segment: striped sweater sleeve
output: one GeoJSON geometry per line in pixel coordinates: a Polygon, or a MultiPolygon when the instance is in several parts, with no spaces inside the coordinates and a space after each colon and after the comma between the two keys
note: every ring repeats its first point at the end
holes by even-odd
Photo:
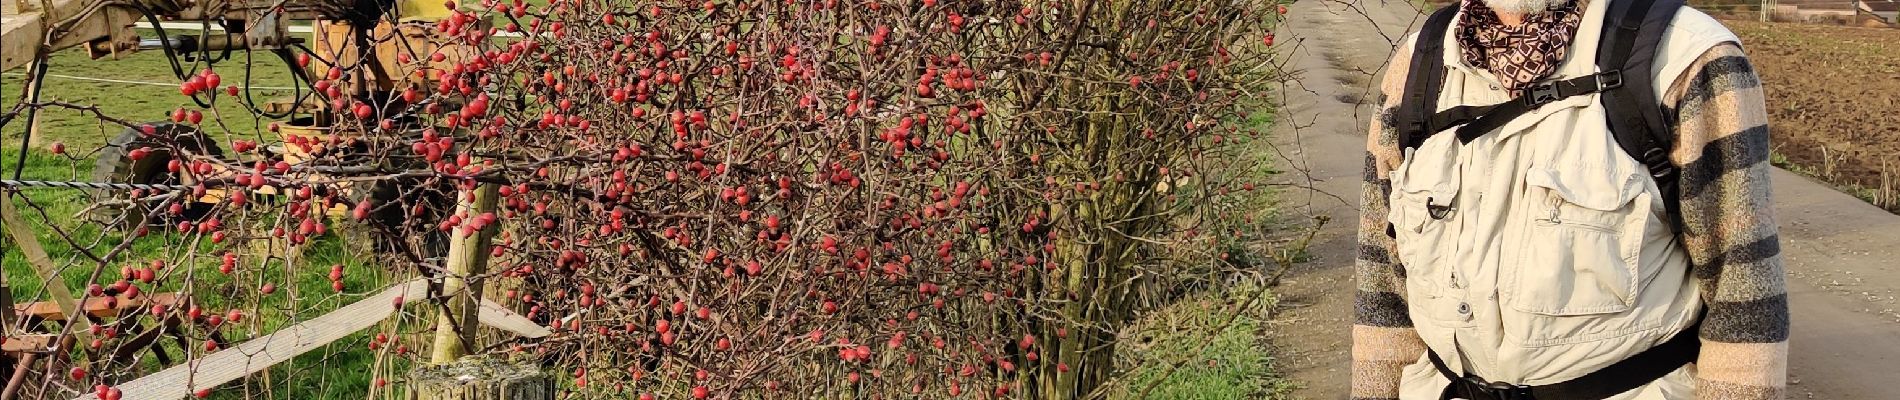
{"type": "Polygon", "coordinates": [[[1699,334],[1703,344],[1697,363],[1699,400],[1780,399],[1785,397],[1789,316],[1783,266],[1770,194],[1769,132],[1763,89],[1754,69],[1738,45],[1725,44],[1705,52],[1664,97],[1677,122],[1678,140],[1671,159],[1680,167],[1682,242],[1688,253],[1706,311],[1699,334]]]}
{"type": "Polygon", "coordinates": [[[1391,190],[1389,172],[1399,164],[1401,156],[1392,120],[1402,92],[1411,52],[1408,44],[1397,50],[1381,83],[1381,99],[1369,130],[1361,196],[1361,207],[1357,238],[1359,243],[1355,263],[1356,296],[1351,356],[1352,360],[1351,399],[1398,399],[1401,371],[1404,366],[1418,361],[1425,351],[1425,346],[1412,324],[1405,298],[1404,271],[1387,228],[1388,196],[1391,190]]]}

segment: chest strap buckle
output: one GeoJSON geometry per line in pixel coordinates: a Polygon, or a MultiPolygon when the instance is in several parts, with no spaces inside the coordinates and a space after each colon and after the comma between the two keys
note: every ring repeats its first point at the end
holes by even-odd
{"type": "Polygon", "coordinates": [[[1558,100],[1562,97],[1556,83],[1541,83],[1527,88],[1527,92],[1524,98],[1526,105],[1534,108],[1558,100]]]}

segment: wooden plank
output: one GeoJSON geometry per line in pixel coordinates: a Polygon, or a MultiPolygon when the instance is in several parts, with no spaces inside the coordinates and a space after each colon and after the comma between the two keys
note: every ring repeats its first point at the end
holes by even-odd
{"type": "MultiPolygon", "coordinates": [[[[170,400],[186,398],[197,388],[214,387],[249,375],[367,328],[385,319],[397,310],[393,300],[399,296],[412,299],[427,297],[428,282],[421,278],[395,286],[375,295],[337,309],[324,315],[286,327],[269,335],[253,339],[186,363],[119,385],[125,399],[170,400]],[[195,387],[189,387],[183,382],[192,382],[195,387]]],[[[98,400],[95,395],[88,393],[73,400],[98,400]]]]}
{"type": "MultiPolygon", "coordinates": [[[[137,298],[131,298],[122,293],[108,304],[109,299],[96,297],[87,298],[83,307],[88,314],[99,317],[113,317],[129,309],[144,309],[154,305],[162,305],[171,306],[177,304],[177,293],[157,293],[159,294],[143,295],[137,298]]],[[[55,302],[37,302],[14,306],[16,314],[24,316],[29,315],[52,321],[63,321],[66,317],[55,302]]]]}
{"type": "Polygon", "coordinates": [[[553,334],[550,330],[519,314],[513,312],[502,305],[491,300],[483,299],[478,316],[480,322],[485,325],[528,338],[541,338],[553,334]]]}
{"type": "MultiPolygon", "coordinates": [[[[13,196],[18,192],[8,192],[0,196],[0,225],[4,225],[4,230],[39,275],[61,314],[72,316],[78,306],[73,303],[75,298],[57,273],[58,269],[39,242],[33,231],[20,217],[13,204],[13,196]]],[[[87,319],[81,318],[74,322],[71,331],[83,339],[90,325],[87,319]]]]}
{"type": "MultiPolygon", "coordinates": [[[[45,31],[45,13],[35,9],[23,9],[14,7],[7,7],[0,17],[0,70],[9,70],[26,64],[35,57],[38,46],[42,43],[45,31]]],[[[0,0],[9,5],[15,4],[9,0],[0,0]]]]}
{"type": "MultiPolygon", "coordinates": [[[[253,339],[182,365],[172,367],[118,386],[126,399],[173,400],[186,398],[195,389],[187,387],[179,382],[194,382],[198,388],[213,387],[238,379],[318,348],[367,328],[387,318],[397,310],[393,301],[397,296],[420,301],[428,296],[428,280],[415,279],[315,318],[282,329],[269,335],[253,339]]],[[[550,335],[551,331],[495,302],[483,299],[477,319],[483,324],[525,337],[538,338],[550,335]]],[[[86,394],[73,400],[98,400],[93,394],[86,394]]],[[[425,302],[406,300],[403,305],[425,302]]]]}
{"type": "Polygon", "coordinates": [[[98,38],[111,37],[132,37],[129,24],[124,23],[137,19],[132,17],[131,10],[117,7],[107,7],[98,9],[69,25],[53,27],[87,10],[88,6],[98,2],[91,0],[40,0],[15,2],[8,0],[0,8],[0,70],[8,70],[25,65],[34,60],[41,45],[50,45],[54,51],[86,43],[98,38]],[[60,28],[56,35],[48,38],[48,28],[60,28]]]}
{"type": "Polygon", "coordinates": [[[27,335],[7,337],[4,343],[0,345],[0,352],[12,353],[19,352],[36,352],[47,351],[52,345],[57,335],[51,334],[35,334],[33,335],[27,335]]]}

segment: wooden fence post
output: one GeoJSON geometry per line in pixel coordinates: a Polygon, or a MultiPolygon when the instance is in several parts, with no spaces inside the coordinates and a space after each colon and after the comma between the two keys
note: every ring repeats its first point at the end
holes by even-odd
{"type": "Polygon", "coordinates": [[[419,366],[412,371],[407,383],[410,400],[552,400],[556,389],[551,378],[534,363],[515,363],[479,356],[470,357],[469,348],[475,348],[484,290],[479,276],[486,273],[492,238],[498,230],[493,221],[483,221],[482,215],[495,211],[498,198],[498,185],[481,183],[467,198],[458,198],[457,214],[462,216],[464,225],[453,230],[445,270],[441,272],[441,292],[448,296],[437,321],[430,365],[419,366]],[[470,231],[467,226],[481,224],[481,229],[470,231]]]}
{"type": "Polygon", "coordinates": [[[497,207],[498,187],[493,184],[479,184],[468,199],[458,198],[457,215],[461,215],[465,225],[453,229],[445,270],[441,272],[442,293],[450,294],[438,319],[432,351],[431,363],[439,365],[450,363],[469,353],[468,349],[474,344],[479,305],[483,295],[482,285],[479,280],[471,282],[470,278],[486,273],[490,243],[497,229],[492,220],[473,232],[465,228],[479,223],[484,213],[491,213],[497,207]]]}
{"type": "Polygon", "coordinates": [[[422,366],[413,371],[408,380],[409,400],[553,400],[555,389],[551,378],[532,363],[511,363],[480,356],[470,356],[445,364],[422,366]]]}
{"type": "Polygon", "coordinates": [[[73,327],[70,332],[76,335],[86,335],[89,327],[89,321],[81,316],[83,312],[77,302],[83,300],[74,297],[53,261],[38,241],[37,237],[13,205],[13,196],[23,194],[10,190],[0,194],[0,225],[4,225],[6,236],[10,237],[28,262],[40,276],[52,301],[73,327]]]}

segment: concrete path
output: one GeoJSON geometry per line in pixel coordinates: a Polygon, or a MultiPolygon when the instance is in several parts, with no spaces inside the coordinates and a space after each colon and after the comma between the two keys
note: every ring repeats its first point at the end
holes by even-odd
{"type": "MultiPolygon", "coordinates": [[[[1304,0],[1289,7],[1290,22],[1279,31],[1290,68],[1296,71],[1285,87],[1280,119],[1275,131],[1287,183],[1311,188],[1286,191],[1285,198],[1292,223],[1304,216],[1324,215],[1333,218],[1313,244],[1311,261],[1296,268],[1278,292],[1280,304],[1273,330],[1277,371],[1304,386],[1292,396],[1301,399],[1344,399],[1347,395],[1353,286],[1352,262],[1365,129],[1377,95],[1374,84],[1395,42],[1422,19],[1413,4],[1405,1],[1358,0],[1353,2],[1304,0]]],[[[1776,169],[1773,179],[1794,324],[1790,348],[1790,397],[1797,399],[1894,399],[1895,371],[1900,371],[1900,253],[1900,218],[1801,176],[1776,169]]]]}

